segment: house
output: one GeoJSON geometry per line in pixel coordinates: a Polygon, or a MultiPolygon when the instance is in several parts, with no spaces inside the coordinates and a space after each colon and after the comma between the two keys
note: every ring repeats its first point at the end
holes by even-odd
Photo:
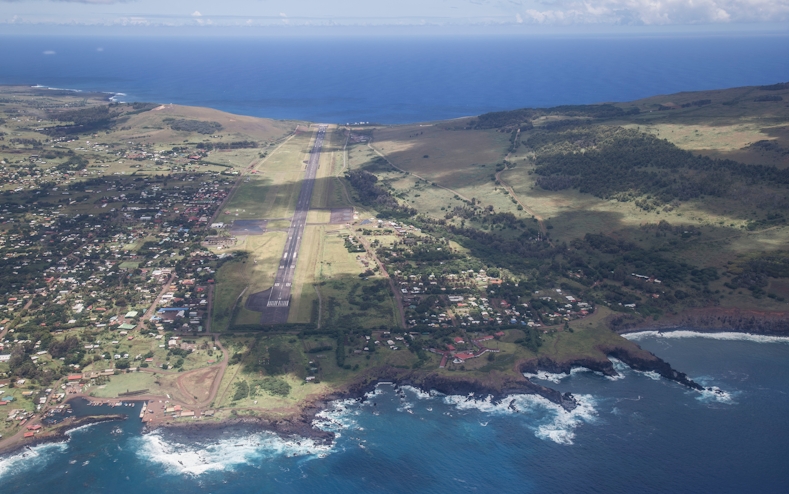
{"type": "Polygon", "coordinates": [[[68,374],[67,380],[70,382],[80,381],[82,378],[82,374],[70,374],[69,376],[68,374]]]}
{"type": "Polygon", "coordinates": [[[460,337],[455,337],[454,340],[455,344],[463,344],[465,343],[464,340],[460,337]]]}

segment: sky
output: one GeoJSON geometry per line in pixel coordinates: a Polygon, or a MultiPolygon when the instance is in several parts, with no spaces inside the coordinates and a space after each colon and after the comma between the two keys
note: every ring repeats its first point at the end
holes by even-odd
{"type": "Polygon", "coordinates": [[[593,30],[676,28],[695,30],[789,30],[789,0],[221,0],[0,0],[0,29],[43,33],[53,29],[78,31],[93,28],[142,29],[160,31],[177,28],[201,29],[218,28],[256,32],[268,29],[319,29],[339,31],[350,28],[377,28],[446,29],[483,28],[490,32],[528,32],[542,29],[593,30]]]}

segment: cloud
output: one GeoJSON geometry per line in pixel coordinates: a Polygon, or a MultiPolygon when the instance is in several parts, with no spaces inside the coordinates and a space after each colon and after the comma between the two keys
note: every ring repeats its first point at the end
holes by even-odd
{"type": "Polygon", "coordinates": [[[280,11],[279,16],[285,18],[283,17],[287,17],[287,14],[282,12],[281,13],[280,11]]]}
{"type": "Polygon", "coordinates": [[[560,25],[581,24],[624,24],[647,25],[706,24],[742,22],[780,22],[789,20],[789,0],[546,0],[522,12],[525,22],[536,24],[560,25]]]}
{"type": "Polygon", "coordinates": [[[52,56],[52,55],[56,55],[56,52],[52,50],[47,50],[43,52],[43,55],[52,56]]]}
{"type": "Polygon", "coordinates": [[[128,3],[136,0],[49,0],[51,1],[71,3],[96,4],[107,4],[128,3]]]}
{"type": "Polygon", "coordinates": [[[198,11],[197,10],[190,15],[193,17],[202,17],[202,14],[198,11]]]}
{"type": "MultiPolygon", "coordinates": [[[[48,0],[52,2],[65,3],[79,3],[84,4],[103,5],[107,5],[123,3],[129,3],[137,0],[48,0]]],[[[0,2],[5,3],[30,3],[28,2],[24,2],[24,0],[0,0],[0,2]]]]}

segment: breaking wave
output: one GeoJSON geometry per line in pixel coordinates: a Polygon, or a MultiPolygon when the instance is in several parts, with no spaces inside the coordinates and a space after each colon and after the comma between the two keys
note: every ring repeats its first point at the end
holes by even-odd
{"type": "Polygon", "coordinates": [[[729,332],[724,332],[710,333],[685,330],[677,330],[675,331],[644,331],[622,335],[624,338],[636,341],[647,338],[669,338],[673,339],[686,338],[703,338],[730,341],[749,341],[761,343],[789,343],[789,337],[760,335],[747,333],[729,332]]]}
{"type": "Polygon", "coordinates": [[[254,466],[269,458],[295,456],[313,458],[328,454],[332,448],[314,442],[309,439],[284,439],[273,433],[260,433],[211,441],[182,443],[165,439],[161,432],[156,431],[131,440],[137,442],[137,455],[144,460],[162,465],[169,473],[198,476],[211,472],[234,470],[235,466],[244,465],[254,466]]]}
{"type": "Polygon", "coordinates": [[[540,370],[536,373],[523,373],[524,376],[530,379],[536,379],[550,382],[558,384],[563,380],[576,374],[590,372],[600,375],[603,375],[601,373],[585,367],[578,366],[579,367],[572,367],[569,373],[552,373],[540,370]]]}
{"type": "Polygon", "coordinates": [[[552,441],[558,444],[571,445],[575,436],[575,430],[584,423],[593,423],[597,420],[596,401],[591,395],[575,395],[579,405],[572,411],[567,411],[560,406],[538,395],[511,395],[498,402],[494,402],[490,396],[483,399],[475,398],[472,394],[466,397],[453,395],[442,398],[445,403],[454,406],[460,410],[475,410],[494,415],[511,415],[520,414],[528,417],[533,420],[534,425],[529,426],[538,438],[552,441]]]}
{"type": "MultiPolygon", "coordinates": [[[[351,399],[334,401],[325,409],[316,414],[312,424],[315,427],[325,431],[333,432],[337,437],[341,437],[344,430],[362,430],[354,416],[360,415],[361,411],[358,406],[358,401],[351,399]]],[[[380,393],[376,392],[367,393],[368,398],[380,393]]]]}
{"type": "Polygon", "coordinates": [[[56,453],[62,452],[66,450],[69,446],[64,442],[38,445],[31,447],[12,455],[0,457],[0,478],[30,470],[36,468],[40,468],[45,466],[54,459],[56,453]]]}
{"type": "Polygon", "coordinates": [[[698,392],[699,396],[695,399],[705,403],[709,403],[713,402],[731,405],[737,404],[735,403],[734,398],[735,393],[725,391],[716,386],[706,387],[702,390],[698,392]]]}

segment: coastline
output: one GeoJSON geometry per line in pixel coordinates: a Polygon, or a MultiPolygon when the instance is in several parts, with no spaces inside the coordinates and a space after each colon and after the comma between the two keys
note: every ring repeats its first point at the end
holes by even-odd
{"type": "MultiPolygon", "coordinates": [[[[390,384],[396,387],[411,386],[425,392],[435,391],[447,395],[469,396],[473,399],[491,399],[495,402],[502,402],[509,395],[524,394],[538,395],[568,411],[573,410],[579,405],[574,396],[536,383],[522,374],[535,374],[540,371],[557,374],[570,372],[575,368],[585,368],[613,378],[618,375],[609,357],[617,359],[635,370],[646,372],[651,371],[696,391],[705,389],[685,374],[672,368],[670,364],[638,346],[633,337],[629,345],[599,346],[600,357],[581,356],[558,360],[547,356],[518,362],[514,365],[521,378],[497,371],[481,376],[455,375],[419,370],[403,369],[389,366],[373,369],[339,389],[301,404],[298,411],[289,417],[273,418],[263,416],[245,415],[210,420],[168,421],[146,424],[142,433],[163,429],[188,436],[234,428],[247,428],[253,431],[268,431],[281,437],[310,439],[320,444],[332,444],[336,434],[316,427],[315,420],[332,402],[350,399],[362,401],[380,384],[390,384]]],[[[624,337],[630,335],[687,331],[698,334],[734,333],[789,338],[789,312],[769,313],[750,310],[706,308],[686,311],[659,322],[653,321],[630,325],[616,332],[624,337]]],[[[69,440],[68,432],[80,426],[107,421],[129,419],[126,415],[112,414],[69,418],[67,423],[62,423],[28,441],[20,437],[11,437],[0,443],[0,454],[6,455],[27,447],[69,440]]],[[[75,396],[70,399],[85,399],[91,401],[103,401],[89,396],[75,396]]],[[[150,401],[155,397],[149,397],[130,401],[150,401]]]]}
{"type": "Polygon", "coordinates": [[[235,427],[245,427],[255,431],[268,431],[285,438],[297,437],[312,440],[320,444],[331,444],[336,434],[316,427],[315,421],[318,415],[329,407],[332,402],[349,399],[363,401],[379,384],[390,384],[395,387],[410,386],[425,392],[435,391],[445,395],[463,396],[472,399],[490,399],[495,403],[501,402],[511,395],[537,395],[561,407],[566,411],[573,411],[579,404],[574,396],[536,383],[522,374],[539,371],[555,373],[568,372],[573,368],[582,367],[610,376],[618,376],[609,357],[616,358],[637,371],[651,371],[694,390],[701,391],[703,387],[672,367],[666,362],[632,343],[632,347],[618,346],[598,348],[603,356],[599,359],[586,358],[573,358],[561,361],[543,358],[515,363],[521,378],[500,372],[492,372],[482,378],[471,376],[450,376],[433,372],[418,371],[389,367],[376,368],[340,389],[301,405],[299,412],[290,417],[274,420],[264,417],[246,416],[213,421],[163,422],[144,429],[146,433],[161,429],[189,436],[235,427]]]}
{"type": "Polygon", "coordinates": [[[25,448],[30,448],[44,444],[64,442],[70,440],[69,432],[80,427],[93,424],[121,420],[127,420],[128,416],[124,414],[109,414],[107,415],[91,415],[80,417],[70,417],[65,419],[52,429],[39,433],[29,441],[21,437],[13,436],[0,443],[0,455],[9,455],[25,448]]]}
{"type": "MultiPolygon", "coordinates": [[[[666,332],[691,329],[700,333],[718,333],[725,332],[744,333],[769,336],[789,336],[789,311],[762,311],[749,309],[709,307],[688,309],[657,321],[625,321],[621,323],[621,327],[613,330],[621,335],[646,331],[666,332]]],[[[608,323],[615,321],[618,317],[613,317],[608,323]]]]}

